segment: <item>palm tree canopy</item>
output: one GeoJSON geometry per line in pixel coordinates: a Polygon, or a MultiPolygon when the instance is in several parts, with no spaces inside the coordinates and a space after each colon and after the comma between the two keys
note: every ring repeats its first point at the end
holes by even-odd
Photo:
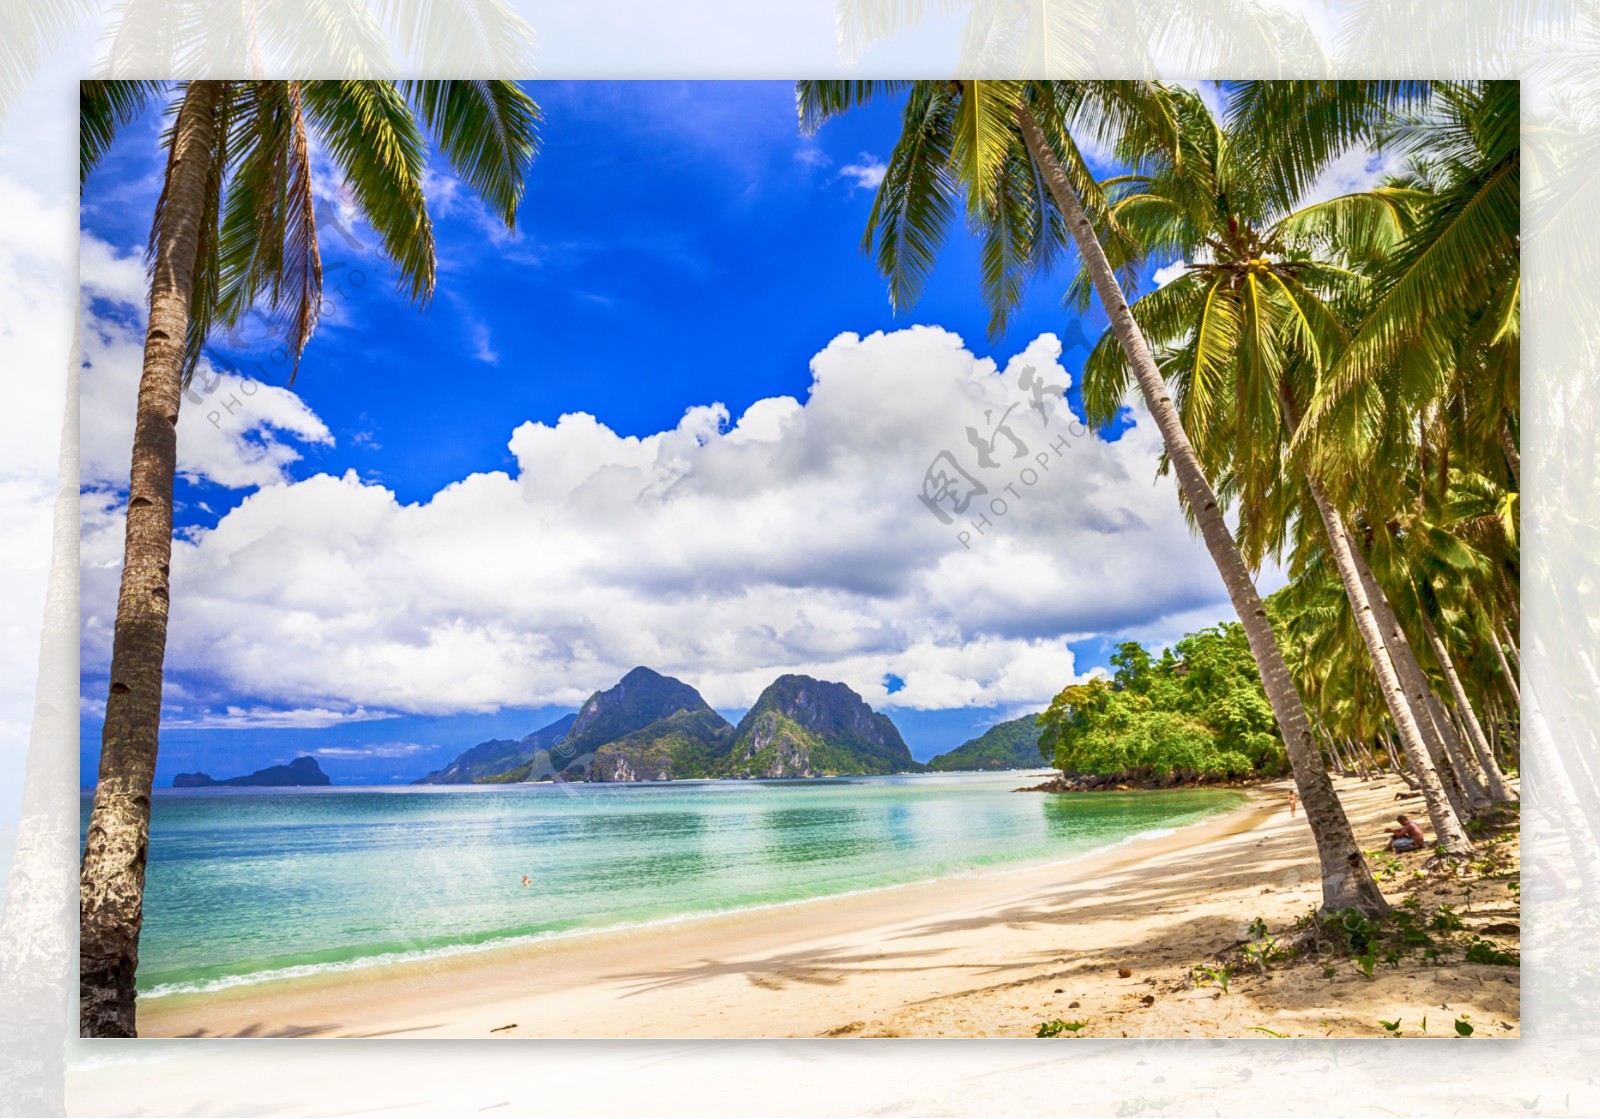
{"type": "MultiPolygon", "coordinates": [[[[451,166],[507,226],[513,228],[527,173],[538,147],[539,107],[518,84],[505,81],[432,81],[319,80],[228,82],[217,110],[217,127],[191,296],[186,376],[191,376],[210,332],[218,325],[234,326],[247,311],[262,306],[283,332],[295,365],[317,325],[323,277],[317,239],[313,154],[326,154],[342,176],[355,208],[374,231],[398,272],[397,286],[419,305],[429,302],[435,283],[435,252],[423,182],[430,134],[451,166]]],[[[116,136],[161,90],[162,82],[100,81],[82,83],[81,174],[85,179],[116,136]]],[[[152,228],[152,252],[161,217],[161,201],[152,228]]],[[[169,126],[162,140],[170,152],[174,132],[169,126]]]]}
{"type": "Polygon", "coordinates": [[[912,306],[921,294],[959,210],[979,243],[981,289],[990,314],[990,336],[1001,335],[1021,302],[1029,282],[1053,269],[1072,252],[1072,241],[1020,131],[1016,113],[1024,105],[1042,125],[1054,153],[1091,216],[1104,215],[1107,200],[1075,138],[1135,153],[1170,150],[1176,142],[1177,121],[1164,90],[1155,83],[1136,81],[799,81],[795,89],[801,128],[811,133],[831,118],[878,98],[905,96],[902,129],[873,202],[862,243],[888,281],[891,304],[898,311],[912,306]]]}

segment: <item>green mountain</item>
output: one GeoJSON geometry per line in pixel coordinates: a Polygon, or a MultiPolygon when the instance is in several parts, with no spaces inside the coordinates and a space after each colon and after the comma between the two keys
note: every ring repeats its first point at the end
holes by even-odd
{"type": "Polygon", "coordinates": [[[1037,714],[1030,714],[992,726],[981,735],[948,752],[930,759],[927,764],[930,769],[940,771],[965,770],[1000,770],[1048,768],[1050,763],[1042,758],[1038,746],[1041,729],[1037,724],[1037,714]]]}
{"type": "Polygon", "coordinates": [[[481,743],[464,752],[444,767],[416,780],[412,784],[466,784],[483,781],[521,766],[529,766],[536,777],[542,775],[542,769],[549,769],[549,751],[557,745],[576,719],[576,715],[568,715],[518,740],[492,740],[481,743]],[[546,760],[542,767],[538,764],[541,753],[546,760]]]}
{"type": "Polygon", "coordinates": [[[625,782],[732,777],[800,777],[875,774],[920,770],[891,720],[875,712],[847,686],[794,675],[782,676],[766,689],[736,728],[709,706],[692,686],[639,666],[610,689],[592,694],[576,715],[515,743],[498,741],[481,744],[422,781],[429,783],[459,781],[510,783],[549,779],[625,782]]]}
{"type": "Polygon", "coordinates": [[[597,781],[665,780],[703,775],[731,738],[733,729],[690,685],[639,666],[610,689],[594,693],[577,713],[563,740],[546,759],[537,755],[528,762],[482,780],[504,782],[536,780],[560,772],[597,781]]]}
{"type": "Polygon", "coordinates": [[[710,776],[726,754],[735,729],[720,715],[707,706],[702,710],[682,709],[641,729],[600,747],[595,753],[589,772],[589,780],[600,782],[656,781],[710,776]]]}
{"type": "Polygon", "coordinates": [[[877,774],[920,770],[894,724],[884,715],[876,713],[848,686],[797,675],[783,675],[767,688],[739,724],[718,775],[742,777],[800,777],[877,774]]]}

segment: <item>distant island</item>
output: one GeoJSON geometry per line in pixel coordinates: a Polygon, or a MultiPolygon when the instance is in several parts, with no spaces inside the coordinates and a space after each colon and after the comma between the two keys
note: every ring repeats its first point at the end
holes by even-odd
{"type": "Polygon", "coordinates": [[[219,781],[202,772],[177,774],[172,781],[172,788],[239,787],[298,787],[331,786],[331,780],[320,768],[316,760],[309,756],[302,756],[285,765],[275,765],[248,774],[219,781]]]}
{"type": "Polygon", "coordinates": [[[930,759],[926,767],[935,771],[980,770],[1005,770],[1049,768],[1052,764],[1041,755],[1039,745],[1041,733],[1036,714],[1030,714],[992,726],[981,735],[969,740],[953,750],[930,759]]]}
{"type": "Polygon", "coordinates": [[[922,771],[890,718],[875,711],[846,684],[784,674],[767,687],[736,727],[711,708],[693,686],[641,666],[630,671],[612,688],[594,693],[576,713],[518,740],[492,740],[471,748],[444,767],[418,780],[418,784],[507,783],[549,780],[604,782],[666,781],[675,779],[821,777],[922,771]]]}

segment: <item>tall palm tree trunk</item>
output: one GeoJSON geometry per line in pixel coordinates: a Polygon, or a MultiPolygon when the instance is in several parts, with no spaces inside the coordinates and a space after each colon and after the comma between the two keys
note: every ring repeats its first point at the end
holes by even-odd
{"type": "MultiPolygon", "coordinates": [[[[1386,646],[1422,732],[1429,756],[1454,805],[1458,817],[1464,821],[1470,814],[1470,801],[1452,764],[1441,735],[1434,725],[1429,702],[1431,688],[1420,668],[1409,640],[1395,613],[1387,595],[1373,573],[1362,549],[1354,545],[1352,537],[1352,558],[1371,604],[1386,646]]],[[[1458,854],[1470,853],[1472,845],[1468,842],[1463,846],[1451,848],[1458,854]]]]}
{"type": "Polygon", "coordinates": [[[1505,715],[1498,697],[1491,694],[1489,701],[1489,719],[1488,734],[1493,755],[1499,768],[1504,772],[1509,762],[1503,743],[1503,726],[1505,715]]]}
{"type": "Polygon", "coordinates": [[[1434,766],[1418,713],[1413,709],[1379,625],[1375,609],[1354,558],[1355,547],[1341,517],[1317,480],[1307,475],[1309,489],[1325,527],[1333,557],[1386,704],[1424,799],[1437,839],[1449,851],[1471,848],[1462,823],[1434,766]]]}
{"type": "MultiPolygon", "coordinates": [[[[1502,623],[1500,630],[1504,638],[1506,646],[1519,675],[1521,668],[1520,653],[1519,648],[1512,635],[1508,626],[1502,623]]],[[[1502,577],[1502,585],[1505,582],[1502,577]]],[[[1502,658],[1505,655],[1503,651],[1502,658]]]]}
{"type": "Polygon", "coordinates": [[[1430,685],[1427,695],[1430,714],[1438,737],[1476,816],[1493,804],[1482,771],[1475,756],[1466,746],[1430,685]]]}
{"type": "Polygon", "coordinates": [[[1348,776],[1351,771],[1332,736],[1319,727],[1317,731],[1318,739],[1326,753],[1327,759],[1331,761],[1334,772],[1340,776],[1348,776]]]}
{"type": "Polygon", "coordinates": [[[1506,420],[1502,417],[1497,427],[1496,432],[1516,484],[1520,488],[1520,455],[1514,441],[1511,436],[1506,420]]]}
{"type": "Polygon", "coordinates": [[[1517,674],[1513,670],[1507,659],[1505,651],[1501,644],[1498,632],[1490,643],[1493,647],[1506,684],[1514,700],[1520,707],[1521,697],[1517,674]]]}
{"type": "Polygon", "coordinates": [[[1377,887],[1324,766],[1305,711],[1263,605],[1170,398],[1147,343],[1137,325],[1084,209],[1031,110],[1019,104],[1014,110],[1022,135],[1069,229],[1162,437],[1178,481],[1245,631],[1267,695],[1284,739],[1302,804],[1318,850],[1325,910],[1355,908],[1373,917],[1387,914],[1390,909],[1377,887]]]}
{"type": "Polygon", "coordinates": [[[223,82],[193,81],[188,86],[175,123],[151,277],[149,319],[137,405],[125,544],[98,780],[80,876],[80,1031],[83,1036],[135,1036],[135,984],[149,828],[150,803],[157,753],[168,615],[176,439],[193,273],[215,136],[215,117],[223,82]]]}
{"type": "Polygon", "coordinates": [[[1385,734],[1382,738],[1389,757],[1392,769],[1413,791],[1419,787],[1416,777],[1408,771],[1402,764],[1400,756],[1397,752],[1391,737],[1385,734]]]}

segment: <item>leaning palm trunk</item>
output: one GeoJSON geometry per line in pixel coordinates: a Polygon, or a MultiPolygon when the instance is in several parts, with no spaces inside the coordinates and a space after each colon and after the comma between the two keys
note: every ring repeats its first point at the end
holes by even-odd
{"type": "Polygon", "coordinates": [[[1507,687],[1514,701],[1520,706],[1521,700],[1520,689],[1517,675],[1513,670],[1507,659],[1505,651],[1500,642],[1500,638],[1497,633],[1490,643],[1493,647],[1507,687]]]}
{"type": "Polygon", "coordinates": [[[1520,675],[1521,664],[1519,647],[1514,640],[1509,628],[1502,623],[1501,629],[1505,642],[1506,648],[1514,662],[1517,670],[1520,675]]]}
{"type": "Polygon", "coordinates": [[[1497,426],[1496,433],[1505,455],[1513,477],[1518,487],[1520,487],[1520,455],[1504,417],[1497,426]]]}
{"type": "Polygon", "coordinates": [[[1404,767],[1391,737],[1384,735],[1383,740],[1393,771],[1413,790],[1418,789],[1419,784],[1415,776],[1404,767]]]}
{"type": "Polygon", "coordinates": [[[193,273],[215,136],[214,119],[222,82],[190,82],[175,123],[151,276],[149,319],[137,405],[125,545],[98,779],[80,878],[80,1029],[83,1036],[135,1036],[135,982],[149,827],[150,803],[157,753],[168,615],[176,439],[193,273]]]}
{"type": "Polygon", "coordinates": [[[1374,775],[1370,761],[1354,743],[1347,739],[1344,743],[1344,748],[1348,756],[1353,759],[1356,770],[1363,781],[1370,781],[1374,775]]]}
{"type": "Polygon", "coordinates": [[[1352,772],[1344,757],[1339,750],[1335,741],[1324,729],[1320,734],[1320,738],[1326,750],[1328,759],[1330,759],[1335,773],[1341,776],[1349,776],[1352,772]]]}
{"type": "MultiPolygon", "coordinates": [[[[1395,613],[1386,593],[1372,571],[1362,550],[1352,543],[1352,558],[1366,592],[1391,659],[1405,689],[1408,701],[1421,729],[1428,754],[1455,807],[1456,813],[1463,821],[1470,816],[1470,800],[1449,757],[1443,737],[1434,723],[1430,706],[1431,686],[1422,672],[1408,638],[1395,613]]],[[[1472,849],[1470,843],[1456,849],[1458,853],[1466,853],[1472,849]]]]}
{"type": "Polygon", "coordinates": [[[1027,147],[1069,229],[1161,435],[1172,467],[1245,631],[1267,695],[1283,737],[1301,801],[1318,850],[1325,910],[1354,908],[1374,917],[1390,911],[1375,883],[1324,765],[1305,711],[1262,602],[1173,405],[1147,343],[1132,316],[1106,256],[1070,182],[1030,109],[1019,104],[1014,113],[1027,147]]]}
{"type": "Polygon", "coordinates": [[[1450,851],[1470,850],[1470,842],[1457,812],[1433,764],[1420,721],[1423,716],[1414,710],[1392,659],[1365,584],[1354,559],[1355,548],[1342,519],[1316,478],[1307,476],[1310,493],[1322,519],[1330,545],[1330,549],[1389,712],[1424,799],[1439,844],[1450,851]]]}
{"type": "Polygon", "coordinates": [[[1427,697],[1430,712],[1438,736],[1461,785],[1468,797],[1474,815],[1479,815],[1492,805],[1487,784],[1475,754],[1468,749],[1455,725],[1430,687],[1427,697]]]}

